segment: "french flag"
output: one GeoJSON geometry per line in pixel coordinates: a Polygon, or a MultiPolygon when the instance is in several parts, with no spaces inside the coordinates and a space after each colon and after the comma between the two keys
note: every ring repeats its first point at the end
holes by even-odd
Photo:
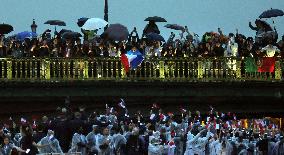
{"type": "Polygon", "coordinates": [[[144,58],[141,53],[137,50],[135,51],[131,50],[126,53],[127,54],[122,54],[121,57],[121,61],[123,65],[126,72],[127,72],[131,69],[135,69],[143,62],[144,58]]]}

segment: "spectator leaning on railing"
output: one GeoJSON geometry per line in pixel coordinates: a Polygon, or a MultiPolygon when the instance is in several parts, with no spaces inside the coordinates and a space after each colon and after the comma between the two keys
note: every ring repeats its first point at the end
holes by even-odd
{"type": "MultiPolygon", "coordinates": [[[[262,49],[269,44],[279,49],[279,56],[283,56],[284,44],[283,42],[284,36],[282,38],[277,44],[273,38],[270,39],[266,37],[266,41],[262,41],[262,44],[254,41],[252,37],[247,37],[241,34],[236,29],[236,34],[230,33],[227,37],[219,27],[217,32],[206,32],[202,37],[200,42],[197,34],[189,32],[187,26],[180,36],[176,35],[172,32],[167,42],[155,41],[151,41],[146,38],[141,38],[140,40],[136,27],[131,33],[126,41],[114,41],[98,36],[91,38],[86,37],[82,40],[78,38],[74,39],[65,39],[60,36],[62,35],[58,33],[52,38],[48,36],[49,32],[45,32],[40,37],[31,39],[27,38],[21,41],[12,36],[5,38],[3,34],[0,39],[0,56],[4,58],[8,57],[17,58],[46,57],[53,58],[105,58],[112,57],[116,58],[130,50],[133,45],[137,47],[138,49],[146,59],[163,57],[170,58],[179,58],[196,57],[204,58],[225,57],[229,58],[231,57],[242,58],[244,61],[254,63],[260,67],[263,65],[262,57],[264,53],[262,49]]],[[[148,32],[158,32],[156,27],[151,21],[145,29],[144,33],[148,32]]],[[[228,67],[235,69],[236,62],[229,62],[228,67]]],[[[207,64],[209,60],[204,60],[207,64]]]]}

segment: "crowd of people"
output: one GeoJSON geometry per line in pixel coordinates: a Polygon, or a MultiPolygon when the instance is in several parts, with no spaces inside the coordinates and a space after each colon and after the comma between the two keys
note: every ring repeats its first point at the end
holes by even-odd
{"type": "Polygon", "coordinates": [[[119,57],[129,51],[139,51],[145,59],[152,58],[163,57],[167,58],[186,57],[198,57],[205,58],[228,57],[241,58],[246,60],[246,72],[274,72],[275,58],[278,57],[283,57],[284,47],[284,35],[279,40],[276,29],[272,30],[271,27],[268,31],[261,23],[264,21],[257,20],[255,21],[256,27],[249,23],[250,28],[256,31],[256,37],[247,37],[243,35],[236,30],[236,33],[223,34],[222,30],[219,27],[217,32],[207,32],[201,37],[190,31],[186,25],[177,36],[172,31],[167,41],[161,41],[164,39],[159,39],[147,38],[147,34],[153,33],[156,34],[161,34],[155,22],[150,21],[143,31],[142,37],[138,35],[136,28],[129,34],[128,39],[129,40],[119,41],[112,40],[103,35],[97,35],[98,30],[92,31],[87,31],[82,29],[83,38],[78,37],[72,38],[64,38],[62,35],[66,32],[70,31],[63,29],[59,32],[55,31],[53,38],[50,30],[47,30],[42,34],[37,37],[26,38],[18,40],[16,36],[12,36],[6,37],[1,34],[0,45],[0,57],[9,57],[18,58],[35,57],[68,58],[74,58],[115,57],[119,57]]]}
{"type": "MultiPolygon", "coordinates": [[[[0,154],[7,155],[15,153],[26,154],[60,154],[67,153],[71,154],[126,155],[206,155],[218,155],[222,154],[229,155],[279,155],[284,154],[283,133],[280,128],[280,123],[266,118],[246,120],[237,118],[235,114],[218,112],[211,106],[207,115],[201,115],[199,111],[193,112],[183,109],[176,113],[170,112],[166,113],[155,103],[151,109],[149,116],[143,116],[139,111],[134,115],[130,117],[123,99],[116,107],[106,107],[106,112],[101,114],[94,112],[88,115],[84,108],[73,111],[67,107],[59,109],[53,117],[44,116],[40,119],[28,119],[22,118],[20,123],[13,119],[3,120],[0,129],[0,141],[1,145],[0,154]]],[[[118,57],[130,50],[135,51],[140,51],[144,58],[163,57],[169,58],[178,57],[200,57],[204,58],[219,57],[227,57],[252,58],[254,63],[261,58],[263,67],[258,71],[269,72],[274,72],[275,57],[282,57],[284,50],[284,35],[278,42],[278,35],[276,30],[268,31],[256,20],[256,28],[250,23],[250,27],[258,32],[255,38],[242,35],[238,31],[225,35],[220,28],[217,32],[207,32],[201,37],[194,33],[190,32],[186,26],[177,37],[172,31],[167,41],[158,40],[147,38],[147,33],[161,34],[155,22],[151,22],[145,27],[141,39],[138,34],[136,28],[129,34],[128,40],[122,41],[110,40],[104,36],[96,35],[97,31],[89,32],[82,30],[83,38],[66,38],[62,37],[64,30],[57,32],[51,38],[51,31],[47,30],[41,35],[37,37],[26,38],[17,41],[17,37],[0,35],[0,57],[26,58],[33,57],[70,58],[93,57],[118,57]]]]}
{"type": "Polygon", "coordinates": [[[12,118],[8,120],[1,120],[0,135],[0,140],[1,144],[0,151],[0,155],[21,154],[62,154],[66,153],[70,154],[95,155],[168,155],[241,155],[280,155],[284,153],[284,146],[283,131],[280,127],[282,122],[276,119],[267,118],[257,119],[240,119],[233,113],[223,113],[219,112],[212,107],[209,107],[207,114],[202,114],[198,111],[194,112],[181,108],[176,112],[164,112],[158,104],[153,104],[148,115],[143,116],[141,111],[137,111],[134,115],[130,116],[123,99],[118,104],[111,107],[106,105],[106,111],[100,114],[96,112],[87,113],[84,107],[73,109],[66,107],[58,108],[57,113],[50,116],[33,116],[31,119],[21,118],[21,121],[17,121],[12,118]]]}
{"type": "Polygon", "coordinates": [[[284,35],[277,43],[278,37],[276,29],[273,31],[266,31],[257,20],[255,25],[258,27],[253,27],[251,23],[249,25],[252,29],[257,31],[257,35],[255,38],[251,37],[247,37],[241,34],[236,29],[236,33],[231,33],[228,35],[223,34],[221,29],[219,27],[218,32],[207,32],[201,37],[194,33],[188,30],[186,25],[178,37],[172,31],[168,40],[164,42],[160,40],[150,39],[147,38],[147,34],[152,33],[160,34],[158,27],[154,22],[150,22],[145,28],[143,32],[142,37],[138,35],[136,28],[129,34],[128,40],[122,41],[115,41],[96,34],[97,31],[90,32],[82,29],[83,38],[78,37],[74,38],[65,38],[61,36],[66,30],[64,29],[59,32],[55,32],[54,36],[51,38],[51,31],[47,30],[42,34],[37,37],[25,38],[18,39],[14,36],[5,37],[4,35],[1,35],[0,44],[0,57],[7,57],[11,56],[16,58],[29,57],[118,57],[129,50],[134,46],[147,58],[154,57],[228,57],[232,56],[237,57],[260,57],[265,56],[270,57],[277,56],[284,51],[284,42],[283,44],[284,35]]]}

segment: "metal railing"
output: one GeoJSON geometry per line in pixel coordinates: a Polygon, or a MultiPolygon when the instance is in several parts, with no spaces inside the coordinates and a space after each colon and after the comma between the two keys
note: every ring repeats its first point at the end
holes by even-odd
{"type": "MultiPolygon", "coordinates": [[[[143,63],[136,70],[132,70],[127,73],[125,72],[122,64],[119,58],[96,58],[92,59],[88,58],[75,59],[53,58],[32,58],[24,59],[2,58],[0,60],[0,81],[57,81],[80,80],[104,80],[127,81],[197,81],[241,81],[245,80],[264,81],[278,81],[282,80],[282,70],[283,62],[281,58],[275,61],[275,71],[272,73],[261,73],[256,71],[250,71],[245,67],[246,65],[245,59],[231,57],[229,58],[169,58],[171,59],[161,58],[145,59],[143,63]]],[[[251,60],[256,64],[258,64],[256,60],[251,60]]]]}

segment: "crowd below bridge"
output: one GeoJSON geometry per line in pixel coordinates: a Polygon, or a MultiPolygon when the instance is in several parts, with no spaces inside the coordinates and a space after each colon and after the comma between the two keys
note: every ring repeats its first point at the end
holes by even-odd
{"type": "Polygon", "coordinates": [[[208,107],[206,114],[202,114],[198,111],[191,111],[183,107],[177,108],[176,112],[170,111],[165,111],[157,104],[153,104],[149,109],[150,113],[143,115],[140,110],[130,115],[125,102],[122,98],[117,104],[110,105],[106,105],[105,112],[100,113],[95,111],[91,112],[86,112],[86,108],[80,107],[77,109],[66,106],[59,108],[50,116],[43,116],[35,115],[19,119],[11,118],[4,120],[0,120],[1,124],[0,129],[0,155],[21,154],[28,154],[32,155],[39,154],[59,154],[106,155],[201,155],[280,155],[284,153],[284,145],[282,119],[265,117],[260,119],[259,118],[249,119],[238,118],[236,114],[229,112],[223,113],[218,111],[212,107],[208,107]]]}

